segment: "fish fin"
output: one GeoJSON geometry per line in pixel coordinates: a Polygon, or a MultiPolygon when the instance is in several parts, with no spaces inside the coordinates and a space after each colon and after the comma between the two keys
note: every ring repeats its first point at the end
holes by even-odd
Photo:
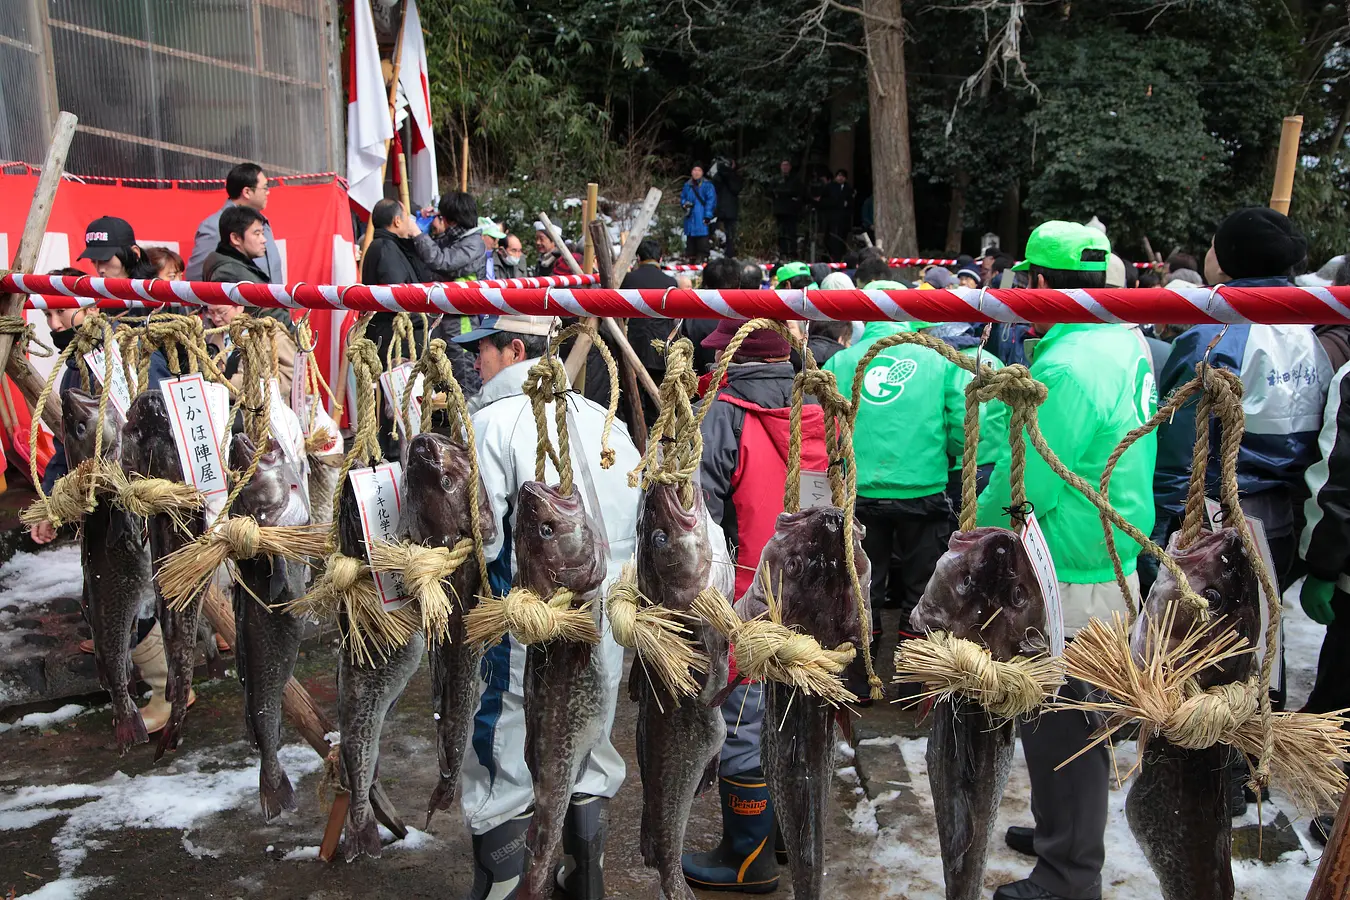
{"type": "Polygon", "coordinates": [[[117,717],[114,723],[115,737],[120,755],[124,755],[131,745],[147,743],[149,739],[143,720],[138,710],[132,704],[129,714],[117,717]]]}
{"type": "Polygon", "coordinates": [[[285,771],[278,765],[277,770],[279,777],[275,786],[269,784],[266,770],[260,767],[260,800],[265,820],[269,822],[278,817],[283,810],[296,810],[298,805],[293,787],[285,771]]]}
{"type": "Polygon", "coordinates": [[[726,686],[716,693],[712,699],[708,704],[708,708],[719,708],[724,705],[732,692],[743,683],[746,683],[746,678],[742,675],[738,673],[736,677],[729,682],[726,686]]]}
{"type": "Polygon", "coordinates": [[[273,556],[271,560],[271,571],[268,584],[267,605],[275,604],[285,595],[289,593],[290,587],[287,570],[287,562],[283,557],[273,556]]]}
{"type": "Polygon", "coordinates": [[[718,782],[720,767],[720,749],[712,757],[707,764],[703,773],[695,789],[695,796],[700,796],[718,782]]]}
{"type": "Polygon", "coordinates": [[[428,802],[428,810],[426,824],[428,828],[436,811],[449,809],[453,802],[456,786],[455,781],[442,777],[438,781],[428,802]]]}
{"type": "Polygon", "coordinates": [[[377,823],[372,818],[359,828],[355,828],[350,818],[342,835],[342,849],[346,862],[351,863],[363,854],[373,858],[380,858],[382,851],[377,823]]]}

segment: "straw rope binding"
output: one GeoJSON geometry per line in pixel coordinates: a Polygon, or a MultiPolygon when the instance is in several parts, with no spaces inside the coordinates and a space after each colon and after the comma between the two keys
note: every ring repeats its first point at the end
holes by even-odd
{"type": "Polygon", "coordinates": [[[994,661],[988,649],[968,640],[943,632],[933,632],[926,637],[903,641],[895,653],[895,683],[921,682],[926,690],[915,701],[931,698],[946,701],[958,696],[973,700],[998,721],[1028,715],[1038,710],[1055,692],[1063,681],[1064,665],[1062,659],[1048,656],[1027,657],[1018,656],[1008,661],[994,661]]]}
{"type": "Polygon", "coordinates": [[[606,599],[606,610],[615,640],[621,646],[636,650],[641,663],[663,683],[672,697],[696,696],[702,687],[690,671],[706,675],[709,663],[705,654],[695,648],[689,623],[695,618],[691,614],[651,603],[638,589],[636,565],[630,561],[624,567],[619,579],[613,583],[606,599]]]}

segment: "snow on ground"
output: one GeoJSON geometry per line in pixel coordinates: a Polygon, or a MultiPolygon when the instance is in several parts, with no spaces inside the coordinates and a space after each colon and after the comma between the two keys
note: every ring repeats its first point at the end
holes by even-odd
{"type": "Polygon", "coordinates": [[[0,624],[4,621],[3,616],[22,617],[23,609],[37,607],[58,598],[79,595],[83,578],[79,544],[71,543],[40,553],[18,552],[0,567],[0,606],[16,605],[21,609],[19,614],[0,612],[0,624]]]}
{"type": "MultiPolygon", "coordinates": [[[[76,889],[97,887],[97,879],[72,878],[90,850],[99,848],[97,835],[129,828],[184,830],[183,847],[191,855],[206,855],[217,852],[193,846],[185,833],[208,816],[257,801],[258,760],[254,757],[235,767],[213,768],[220,748],[187,755],[160,772],[132,777],[119,772],[99,783],[34,786],[0,794],[0,831],[25,829],[50,819],[65,818],[65,823],[52,839],[60,858],[62,881],[73,893],[41,893],[30,895],[44,897],[81,896],[76,889]],[[71,806],[78,799],[86,802],[71,806]]],[[[308,746],[293,745],[282,748],[280,759],[293,781],[318,770],[323,762],[308,746]]]]}
{"type": "MultiPolygon", "coordinates": [[[[908,788],[916,802],[901,807],[922,810],[921,814],[902,815],[896,822],[877,831],[876,808],[895,801],[903,792],[888,792],[873,800],[859,795],[850,816],[853,830],[861,835],[876,834],[875,860],[885,871],[883,900],[941,900],[945,895],[943,871],[925,757],[928,740],[889,736],[865,740],[864,744],[898,748],[911,778],[908,788]]],[[[1103,872],[1104,894],[1115,900],[1152,900],[1160,895],[1158,884],[1125,820],[1124,806],[1130,781],[1110,792],[1106,861],[1103,872]]],[[[1303,849],[1287,853],[1273,865],[1244,859],[1233,864],[1237,900],[1306,896],[1322,850],[1307,837],[1307,818],[1294,821],[1303,849]]],[[[1021,745],[1018,741],[1014,765],[998,816],[984,883],[990,891],[1001,884],[1027,877],[1035,861],[1007,849],[1002,836],[1010,825],[1032,825],[1029,803],[1030,787],[1021,745]]],[[[1324,629],[1307,618],[1298,602],[1298,583],[1286,593],[1283,614],[1289,709],[1299,709],[1305,700],[1313,681],[1324,629]]],[[[1263,818],[1269,823],[1280,809],[1293,820],[1297,814],[1293,802],[1275,786],[1272,803],[1262,805],[1263,818]]],[[[1136,763],[1136,746],[1131,742],[1114,747],[1116,769],[1120,777],[1128,776],[1136,763]]],[[[1246,819],[1235,820],[1235,825],[1256,821],[1256,805],[1251,806],[1246,819]]],[[[842,780],[851,783],[844,769],[839,771],[842,780]]]]}
{"type": "Polygon", "coordinates": [[[12,723],[0,723],[0,734],[10,730],[26,728],[34,728],[40,730],[49,730],[56,725],[70,720],[91,709],[77,704],[67,704],[52,712],[47,713],[37,712],[28,714],[12,723]]]}

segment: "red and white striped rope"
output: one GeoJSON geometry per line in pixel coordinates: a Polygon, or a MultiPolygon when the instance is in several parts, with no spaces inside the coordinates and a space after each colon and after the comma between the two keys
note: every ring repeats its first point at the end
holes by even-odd
{"type": "MultiPolygon", "coordinates": [[[[110,310],[152,310],[171,302],[186,305],[203,305],[207,303],[231,303],[230,299],[203,301],[185,298],[169,300],[153,298],[148,294],[135,297],[92,294],[86,284],[103,280],[90,275],[80,278],[69,277],[53,278],[52,291],[41,293],[31,292],[24,308],[41,310],[87,308],[93,307],[110,310]]],[[[411,288],[427,291],[440,286],[457,288],[500,289],[524,289],[569,287],[596,284],[600,278],[598,274],[538,277],[534,278],[398,285],[388,287],[411,288]]],[[[128,282],[128,279],[111,279],[120,282],[128,282]]],[[[211,294],[210,290],[202,290],[204,295],[211,294]]],[[[203,288],[210,283],[197,283],[203,288]]],[[[263,304],[237,304],[238,305],[269,305],[263,304]]]]}
{"type": "MultiPolygon", "coordinates": [[[[891,258],[886,263],[891,267],[903,267],[929,265],[940,265],[947,266],[957,264],[957,259],[925,258],[891,258]]],[[[707,264],[669,264],[662,267],[665,271],[701,271],[707,264]]],[[[848,268],[847,263],[837,262],[825,263],[829,268],[837,270],[848,268]]],[[[771,271],[783,264],[778,263],[765,264],[766,270],[771,271]]]]}
{"type": "Polygon", "coordinates": [[[599,288],[502,288],[456,283],[428,286],[337,286],[206,283],[14,274],[0,278],[0,290],[63,298],[80,297],[124,303],[123,309],[147,301],[193,305],[218,304],[324,310],[397,311],[455,314],[505,314],[612,317],[834,320],[949,322],[954,321],[1032,322],[1350,324],[1350,287],[1255,287],[1033,290],[967,289],[914,291],[900,290],[618,290],[599,288]]]}

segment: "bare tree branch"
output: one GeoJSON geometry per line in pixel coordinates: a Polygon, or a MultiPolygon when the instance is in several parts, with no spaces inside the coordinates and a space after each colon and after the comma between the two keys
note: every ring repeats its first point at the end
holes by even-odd
{"type": "Polygon", "coordinates": [[[996,74],[1004,85],[1008,85],[1011,70],[1035,96],[1040,96],[1039,88],[1030,79],[1020,51],[1020,34],[1025,18],[1026,3],[1022,0],[977,0],[966,5],[966,9],[983,13],[986,34],[989,35],[989,18],[996,10],[1007,9],[1007,20],[990,38],[984,61],[979,69],[962,82],[946,126],[945,135],[950,137],[958,110],[969,101],[980,84],[996,74]]]}

